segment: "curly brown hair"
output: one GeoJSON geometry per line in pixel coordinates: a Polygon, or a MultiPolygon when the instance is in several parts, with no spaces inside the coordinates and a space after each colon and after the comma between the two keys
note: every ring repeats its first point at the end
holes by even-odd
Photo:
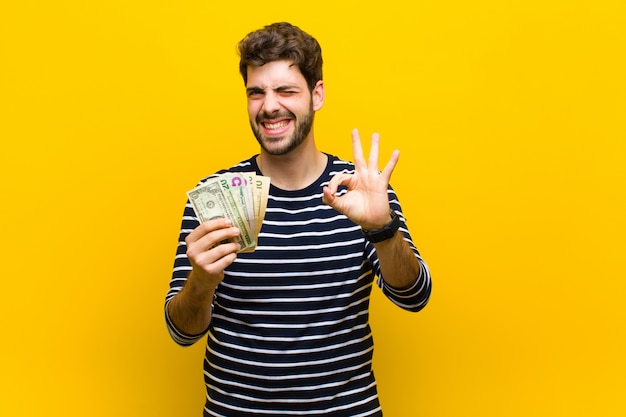
{"type": "Polygon", "coordinates": [[[299,68],[307,83],[309,90],[312,91],[317,82],[322,79],[322,59],[321,48],[317,40],[296,26],[286,22],[281,22],[268,25],[261,29],[250,33],[239,42],[238,47],[240,62],[239,68],[245,84],[247,84],[247,69],[248,65],[261,66],[268,62],[285,59],[290,60],[299,68]]]}

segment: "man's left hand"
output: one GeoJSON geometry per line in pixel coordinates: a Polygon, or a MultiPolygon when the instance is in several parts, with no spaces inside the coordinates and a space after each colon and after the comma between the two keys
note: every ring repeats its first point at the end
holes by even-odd
{"type": "Polygon", "coordinates": [[[376,133],[372,134],[369,160],[365,160],[358,130],[354,129],[352,133],[352,144],[354,157],[355,173],[351,174],[340,173],[335,175],[323,190],[323,202],[343,214],[366,230],[374,230],[382,228],[391,221],[388,193],[388,188],[391,175],[399,159],[399,150],[394,150],[384,169],[380,172],[378,166],[380,136],[376,133]],[[347,192],[341,196],[336,195],[338,188],[343,185],[347,187],[347,192]]]}

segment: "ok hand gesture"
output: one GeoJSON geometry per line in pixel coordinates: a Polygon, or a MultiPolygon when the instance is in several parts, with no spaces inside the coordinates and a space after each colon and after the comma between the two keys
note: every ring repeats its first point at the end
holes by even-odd
{"type": "Polygon", "coordinates": [[[389,202],[387,191],[391,175],[399,159],[399,151],[395,150],[381,172],[378,167],[380,136],[376,133],[372,134],[369,160],[365,160],[358,130],[354,129],[352,133],[352,144],[354,157],[355,173],[351,174],[340,173],[335,175],[323,190],[322,201],[332,207],[366,230],[375,230],[383,227],[391,221],[389,202]],[[341,196],[336,195],[338,188],[343,185],[347,187],[347,192],[341,196]]]}

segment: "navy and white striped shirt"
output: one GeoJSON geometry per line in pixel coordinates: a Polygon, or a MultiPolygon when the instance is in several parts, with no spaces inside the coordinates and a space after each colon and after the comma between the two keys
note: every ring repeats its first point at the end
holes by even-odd
{"type": "MultiPolygon", "coordinates": [[[[291,416],[382,416],[372,369],[373,342],[368,320],[368,308],[374,277],[378,276],[377,284],[392,302],[409,311],[420,311],[426,304],[432,291],[429,271],[411,240],[397,197],[392,189],[388,191],[391,208],[401,216],[401,231],[421,264],[420,274],[412,288],[395,289],[386,284],[381,275],[377,255],[372,244],[366,241],[359,226],[322,202],[322,190],[336,172],[354,173],[354,165],[329,155],[327,168],[319,179],[305,189],[290,192],[271,186],[266,214],[255,252],[238,254],[236,261],[224,271],[225,277],[216,290],[212,318],[209,328],[204,366],[207,395],[204,416],[234,417],[255,414],[268,417],[291,416]]],[[[191,269],[186,253],[185,238],[199,223],[189,202],[185,209],[173,274],[166,300],[166,304],[181,290],[191,269]]],[[[168,316],[166,307],[166,325],[173,339],[181,345],[191,345],[206,335],[191,336],[178,331],[168,316]]],[[[256,171],[261,176],[254,157],[228,169],[232,172],[256,171]]]]}

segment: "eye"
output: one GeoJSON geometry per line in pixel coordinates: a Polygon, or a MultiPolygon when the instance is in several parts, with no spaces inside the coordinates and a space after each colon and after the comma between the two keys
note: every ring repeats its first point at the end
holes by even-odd
{"type": "Polygon", "coordinates": [[[250,98],[258,98],[262,96],[263,94],[263,90],[259,89],[250,89],[248,90],[247,91],[247,97],[250,98]]]}
{"type": "Polygon", "coordinates": [[[300,89],[294,86],[288,85],[284,85],[286,86],[281,86],[276,88],[275,91],[277,94],[283,97],[288,97],[299,94],[300,90],[300,89]]]}

